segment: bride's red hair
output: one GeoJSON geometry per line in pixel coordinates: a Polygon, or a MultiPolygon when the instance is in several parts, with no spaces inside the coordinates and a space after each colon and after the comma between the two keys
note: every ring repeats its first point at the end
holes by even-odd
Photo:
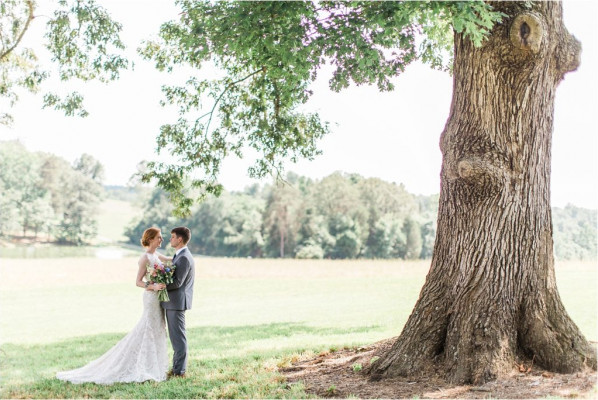
{"type": "Polygon", "coordinates": [[[148,247],[151,240],[152,240],[160,234],[160,229],[153,227],[145,230],[140,241],[142,246],[144,247],[148,247]]]}

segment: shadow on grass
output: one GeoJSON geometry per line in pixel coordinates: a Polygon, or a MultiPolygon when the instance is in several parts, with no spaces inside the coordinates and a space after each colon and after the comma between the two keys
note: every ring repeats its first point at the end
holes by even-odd
{"type": "Polygon", "coordinates": [[[0,347],[0,364],[2,372],[0,398],[84,398],[236,398],[240,397],[263,398],[300,398],[307,397],[300,385],[287,385],[276,371],[276,365],[292,355],[308,350],[319,351],[338,344],[339,336],[347,336],[339,339],[350,343],[352,334],[365,333],[378,330],[377,325],[344,329],[324,327],[313,327],[297,323],[274,323],[260,325],[224,327],[197,327],[188,329],[189,353],[189,366],[184,380],[177,379],[159,383],[149,382],[138,384],[117,384],[108,386],[91,384],[76,385],[59,381],[55,377],[56,372],[80,367],[97,358],[117,343],[125,334],[102,334],[70,339],[50,344],[28,345],[5,344],[0,347]]]}

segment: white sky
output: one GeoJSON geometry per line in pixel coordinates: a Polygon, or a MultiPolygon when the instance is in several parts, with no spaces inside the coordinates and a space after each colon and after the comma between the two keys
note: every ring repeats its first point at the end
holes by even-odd
{"type": "MultiPolygon", "coordinates": [[[[438,193],[441,156],[438,144],[450,107],[452,84],[450,75],[412,64],[396,82],[396,90],[390,93],[379,93],[375,87],[352,88],[336,94],[325,87],[330,75],[320,77],[308,106],[320,112],[322,119],[332,122],[332,132],[320,142],[320,147],[324,153],[312,162],[304,161],[287,166],[287,170],[315,178],[321,178],[335,171],[342,171],[404,184],[410,192],[418,194],[438,193]]],[[[104,165],[106,174],[105,184],[125,185],[134,172],[139,161],[154,159],[155,141],[161,124],[174,121],[176,116],[172,110],[161,109],[158,102],[162,98],[160,87],[165,78],[133,53],[141,40],[155,35],[161,22],[178,17],[171,0],[99,0],[124,26],[123,37],[129,48],[129,57],[135,61],[135,70],[124,72],[120,80],[109,84],[87,83],[80,90],[86,95],[86,106],[91,115],[85,119],[65,117],[57,111],[41,110],[41,98],[23,94],[22,100],[13,111],[16,123],[10,128],[0,126],[0,140],[19,139],[29,150],[52,152],[72,161],[84,153],[90,153],[104,165]]],[[[568,74],[557,90],[553,143],[552,190],[553,205],[561,207],[568,203],[598,209],[598,85],[596,76],[598,47],[598,2],[569,0],[564,5],[565,25],[583,43],[582,66],[575,72],[568,74]]],[[[220,179],[227,190],[240,190],[253,182],[245,172],[251,161],[233,158],[226,161],[220,179]]],[[[41,36],[28,36],[26,45],[35,46],[41,36]]],[[[44,21],[36,20],[37,28],[43,28],[44,21]]]]}

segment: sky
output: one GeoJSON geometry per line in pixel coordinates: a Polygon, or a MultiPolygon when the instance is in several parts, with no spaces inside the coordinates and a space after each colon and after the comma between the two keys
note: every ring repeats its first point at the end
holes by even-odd
{"type": "MultiPolygon", "coordinates": [[[[359,174],[366,177],[378,177],[390,182],[403,183],[409,192],[417,194],[439,193],[441,158],[439,139],[449,113],[453,79],[446,73],[432,70],[420,64],[408,66],[405,73],[393,80],[396,86],[394,92],[380,93],[375,86],[352,87],[339,93],[332,92],[326,87],[330,74],[321,73],[314,85],[314,95],[306,107],[320,113],[322,119],[331,122],[331,132],[319,144],[323,153],[314,160],[287,164],[287,170],[319,180],[336,171],[359,174]]],[[[128,47],[128,55],[135,63],[135,70],[123,72],[120,80],[109,84],[87,83],[78,89],[85,94],[86,109],[91,113],[86,119],[67,117],[56,111],[41,109],[41,97],[26,94],[12,111],[15,121],[11,128],[0,126],[0,140],[18,139],[31,151],[44,151],[56,154],[71,162],[87,152],[104,164],[106,185],[126,185],[140,161],[155,159],[156,138],[160,125],[176,120],[175,110],[162,108],[158,103],[162,98],[160,87],[165,80],[172,79],[154,70],[153,66],[135,55],[135,50],[143,39],[155,37],[161,22],[177,18],[177,11],[169,0],[98,0],[124,27],[122,36],[128,47]]],[[[592,1],[570,0],[564,2],[565,25],[582,43],[581,68],[566,76],[557,90],[555,109],[552,157],[552,204],[561,208],[569,203],[586,208],[598,208],[598,81],[596,77],[598,52],[598,4],[592,1]]],[[[253,162],[250,156],[242,160],[232,157],[224,161],[220,181],[227,190],[241,190],[254,182],[271,183],[271,177],[259,182],[249,178],[246,170],[253,162]]],[[[33,30],[25,38],[25,45],[36,48],[40,44],[43,21],[34,20],[33,30]]]]}

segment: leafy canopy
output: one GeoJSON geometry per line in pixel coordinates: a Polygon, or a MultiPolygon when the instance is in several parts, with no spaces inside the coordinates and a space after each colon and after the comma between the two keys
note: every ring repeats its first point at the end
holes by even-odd
{"type": "MultiPolygon", "coordinates": [[[[182,214],[188,213],[194,196],[221,192],[217,179],[223,159],[231,153],[241,157],[247,149],[254,149],[260,156],[249,170],[250,176],[259,177],[283,171],[283,160],[311,159],[318,154],[317,141],[329,131],[329,126],[318,115],[301,109],[313,93],[309,88],[322,66],[329,65],[334,69],[328,85],[336,92],[353,84],[376,84],[381,91],[393,90],[391,79],[401,73],[409,63],[419,59],[435,68],[449,69],[453,30],[463,34],[479,45],[502,15],[483,2],[333,2],[329,1],[315,2],[220,2],[177,0],[181,19],[162,24],[159,41],[147,41],[139,51],[161,70],[173,71],[177,68],[193,71],[183,85],[164,86],[165,102],[178,107],[179,117],[175,123],[163,125],[158,138],[158,152],[166,150],[174,157],[175,163],[150,162],[142,180],[157,180],[158,185],[168,191],[182,214]],[[210,80],[198,72],[202,66],[211,63],[223,72],[223,76],[210,80]]],[[[51,9],[40,9],[34,0],[5,0],[0,3],[0,100],[5,110],[15,105],[20,90],[37,91],[50,74],[40,66],[34,50],[23,46],[22,41],[34,23],[45,21],[45,44],[60,80],[114,80],[129,63],[121,54],[124,46],[119,36],[122,27],[94,0],[60,0],[42,5],[51,9]]],[[[67,115],[86,116],[81,93],[44,93],[44,106],[62,110],[67,115]]],[[[4,111],[0,116],[0,123],[9,124],[13,117],[4,111]]]]}
{"type": "MultiPolygon", "coordinates": [[[[52,63],[58,67],[57,77],[63,82],[73,79],[88,81],[93,79],[105,82],[119,78],[119,70],[126,68],[129,62],[119,53],[125,48],[119,36],[122,26],[112,20],[108,12],[92,0],[62,0],[42,3],[44,7],[53,7],[49,10],[43,9],[33,0],[3,0],[0,4],[0,103],[5,110],[15,105],[21,89],[37,93],[43,81],[50,77],[51,73],[41,67],[34,49],[22,46],[23,40],[31,31],[32,25],[45,22],[44,48],[49,52],[52,63]]],[[[87,112],[83,106],[83,96],[75,91],[67,94],[51,93],[44,93],[44,107],[52,107],[70,116],[75,115],[86,116],[87,112]]],[[[12,116],[6,112],[0,112],[0,124],[11,124],[12,116]]]]}
{"type": "Polygon", "coordinates": [[[284,159],[313,158],[318,154],[317,141],[329,131],[329,126],[316,114],[301,110],[312,94],[310,87],[323,65],[332,65],[333,71],[328,85],[337,92],[351,84],[376,84],[381,91],[393,90],[392,78],[403,72],[406,66],[418,59],[436,68],[450,69],[453,32],[462,33],[479,45],[502,15],[483,2],[418,2],[414,1],[370,2],[307,1],[299,2],[219,2],[179,0],[180,20],[162,24],[159,41],[146,41],[139,52],[161,70],[174,71],[179,67],[191,68],[192,73],[183,85],[164,86],[165,102],[178,107],[179,119],[175,123],[163,125],[158,138],[158,152],[166,150],[176,159],[176,163],[150,162],[142,178],[147,182],[156,179],[159,186],[167,190],[183,215],[188,212],[193,202],[191,196],[222,191],[217,179],[222,160],[229,154],[241,155],[250,147],[258,152],[259,158],[249,170],[250,176],[259,178],[274,172],[281,173],[284,159]],[[224,72],[222,78],[202,79],[199,69],[209,62],[224,72]]]}

